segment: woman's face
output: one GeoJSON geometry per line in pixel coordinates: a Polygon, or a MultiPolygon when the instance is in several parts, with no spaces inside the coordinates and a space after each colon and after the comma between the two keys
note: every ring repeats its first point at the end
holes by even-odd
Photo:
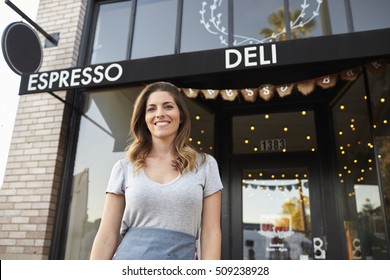
{"type": "Polygon", "coordinates": [[[150,132],[153,138],[163,139],[167,139],[173,141],[177,134],[180,123],[180,112],[178,107],[174,99],[169,92],[163,91],[156,91],[151,93],[147,101],[146,106],[145,121],[150,132]]]}

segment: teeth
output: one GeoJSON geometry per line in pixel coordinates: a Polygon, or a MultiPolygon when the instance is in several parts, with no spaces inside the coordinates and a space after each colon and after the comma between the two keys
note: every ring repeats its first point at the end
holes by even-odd
{"type": "Polygon", "coordinates": [[[166,125],[170,123],[166,121],[158,121],[160,122],[156,122],[155,125],[160,126],[166,125]]]}

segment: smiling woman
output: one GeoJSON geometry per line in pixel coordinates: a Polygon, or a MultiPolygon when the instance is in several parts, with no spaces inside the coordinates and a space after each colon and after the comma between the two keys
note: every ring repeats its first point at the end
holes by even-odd
{"type": "Polygon", "coordinates": [[[221,231],[220,227],[221,195],[222,185],[216,160],[210,155],[199,153],[190,145],[190,115],[182,94],[176,86],[165,82],[157,82],[146,87],[136,99],[131,124],[132,143],[128,149],[126,158],[118,161],[113,168],[106,192],[106,199],[101,223],[91,251],[91,259],[196,259],[198,255],[196,245],[197,239],[200,239],[201,259],[221,259],[221,231]],[[118,247],[118,232],[123,238],[118,247]]]}

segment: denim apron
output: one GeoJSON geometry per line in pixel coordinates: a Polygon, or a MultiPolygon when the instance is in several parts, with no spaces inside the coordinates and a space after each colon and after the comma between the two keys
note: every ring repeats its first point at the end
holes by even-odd
{"type": "Polygon", "coordinates": [[[192,260],[196,258],[196,237],[188,234],[176,231],[154,228],[130,228],[125,234],[113,257],[114,260],[192,260]]]}

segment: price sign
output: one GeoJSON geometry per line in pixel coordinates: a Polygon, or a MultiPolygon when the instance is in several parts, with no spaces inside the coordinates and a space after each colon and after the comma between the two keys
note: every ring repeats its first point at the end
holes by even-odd
{"type": "Polygon", "coordinates": [[[286,139],[269,139],[267,140],[261,140],[260,143],[262,152],[263,151],[279,151],[285,149],[286,149],[286,139]]]}

